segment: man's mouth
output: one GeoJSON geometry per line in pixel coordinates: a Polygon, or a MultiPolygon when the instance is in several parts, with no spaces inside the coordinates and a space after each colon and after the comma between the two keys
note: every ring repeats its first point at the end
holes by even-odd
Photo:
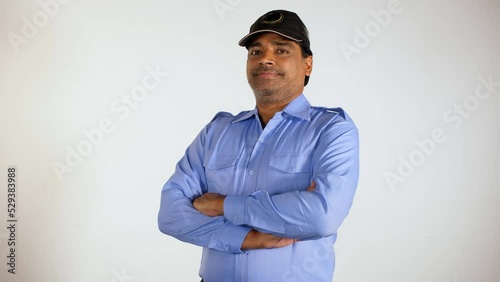
{"type": "Polygon", "coordinates": [[[268,69],[258,69],[254,74],[254,76],[265,79],[269,79],[274,78],[280,75],[280,73],[274,70],[268,69]]]}
{"type": "Polygon", "coordinates": [[[279,75],[277,74],[279,73],[266,71],[264,72],[258,72],[257,75],[258,77],[263,78],[273,78],[279,75]]]}

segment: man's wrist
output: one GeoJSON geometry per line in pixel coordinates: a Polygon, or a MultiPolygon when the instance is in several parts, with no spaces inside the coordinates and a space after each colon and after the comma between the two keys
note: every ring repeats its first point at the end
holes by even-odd
{"type": "Polygon", "coordinates": [[[258,233],[256,230],[252,229],[247,234],[242,244],[241,249],[244,250],[256,249],[261,248],[258,243],[258,233]]]}

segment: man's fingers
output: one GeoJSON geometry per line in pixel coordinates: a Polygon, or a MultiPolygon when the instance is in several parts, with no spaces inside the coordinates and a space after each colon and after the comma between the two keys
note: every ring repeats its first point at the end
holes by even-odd
{"type": "Polygon", "coordinates": [[[309,187],[308,186],[307,191],[314,191],[316,186],[316,183],[313,181],[309,187]]]}
{"type": "Polygon", "coordinates": [[[290,238],[281,238],[274,247],[275,248],[280,248],[288,246],[296,242],[297,240],[290,238]]]}

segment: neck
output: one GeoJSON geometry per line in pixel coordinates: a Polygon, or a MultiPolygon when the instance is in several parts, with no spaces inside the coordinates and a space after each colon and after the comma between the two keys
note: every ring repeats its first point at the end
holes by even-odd
{"type": "Polygon", "coordinates": [[[271,103],[265,101],[261,101],[257,100],[257,108],[259,117],[263,128],[266,126],[269,121],[273,118],[276,113],[281,111],[291,102],[297,97],[301,94],[297,94],[299,95],[296,95],[280,101],[271,102],[271,103]]]}

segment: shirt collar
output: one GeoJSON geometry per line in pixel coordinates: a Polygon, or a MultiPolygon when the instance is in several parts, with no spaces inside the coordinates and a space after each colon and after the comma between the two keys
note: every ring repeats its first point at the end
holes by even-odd
{"type": "MultiPolygon", "coordinates": [[[[305,120],[310,120],[310,114],[309,109],[311,105],[303,94],[301,94],[291,102],[284,108],[282,112],[295,117],[305,120]]],[[[258,111],[256,107],[252,111],[248,111],[243,113],[232,122],[234,123],[239,122],[250,118],[254,115],[258,119],[258,111]]]]}
{"type": "Polygon", "coordinates": [[[311,106],[309,102],[303,94],[301,94],[286,106],[283,112],[289,115],[305,120],[310,120],[310,112],[309,110],[311,106]]]}
{"type": "Polygon", "coordinates": [[[254,108],[254,110],[241,113],[240,115],[236,117],[236,119],[231,123],[235,123],[251,118],[253,116],[255,116],[258,120],[257,112],[258,114],[257,108],[254,108]]]}

